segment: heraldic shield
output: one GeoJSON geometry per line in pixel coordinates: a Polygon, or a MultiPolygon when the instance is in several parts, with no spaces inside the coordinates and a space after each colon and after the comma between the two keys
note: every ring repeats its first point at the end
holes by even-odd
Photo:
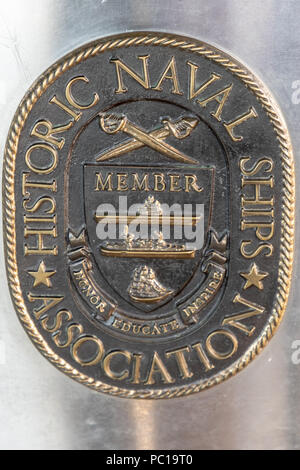
{"type": "Polygon", "coordinates": [[[228,237],[228,195],[223,190],[230,185],[219,183],[227,181],[228,175],[225,151],[212,130],[197,116],[176,105],[164,104],[164,115],[161,114],[162,103],[147,102],[148,113],[140,112],[146,106],[136,102],[120,104],[113,109],[97,114],[73,145],[67,184],[68,192],[68,205],[66,213],[71,228],[66,233],[70,275],[74,289],[73,294],[78,298],[87,314],[97,321],[109,323],[114,315],[143,320],[167,317],[177,311],[185,325],[195,322],[191,308],[194,299],[202,299],[201,309],[197,304],[197,315],[203,309],[203,319],[211,312],[221,297],[226,280],[228,237]]]}

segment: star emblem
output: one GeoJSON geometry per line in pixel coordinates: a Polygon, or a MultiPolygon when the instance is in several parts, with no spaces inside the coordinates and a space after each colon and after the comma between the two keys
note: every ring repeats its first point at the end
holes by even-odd
{"type": "Polygon", "coordinates": [[[264,286],[263,285],[262,279],[263,279],[270,274],[265,272],[259,271],[259,270],[258,266],[254,263],[253,263],[250,268],[249,272],[244,273],[240,273],[240,275],[246,279],[246,283],[244,285],[243,289],[247,289],[253,285],[258,288],[258,289],[263,290],[264,286]]]}
{"type": "Polygon", "coordinates": [[[57,272],[55,271],[46,271],[46,267],[44,262],[42,260],[37,271],[28,271],[29,274],[33,277],[34,277],[34,282],[33,287],[35,287],[41,284],[43,284],[47,286],[48,287],[52,287],[52,284],[50,278],[52,276],[57,272]]]}

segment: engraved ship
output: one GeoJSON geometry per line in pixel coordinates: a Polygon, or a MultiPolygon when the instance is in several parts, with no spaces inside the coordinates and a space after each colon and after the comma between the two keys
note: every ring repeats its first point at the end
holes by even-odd
{"type": "Polygon", "coordinates": [[[155,273],[153,269],[145,265],[136,268],[133,273],[133,278],[131,283],[128,289],[128,293],[132,300],[139,302],[143,302],[150,303],[160,301],[173,293],[173,290],[168,289],[159,282],[156,277],[155,273]]]}
{"type": "Polygon", "coordinates": [[[195,249],[190,250],[186,248],[185,244],[180,244],[168,242],[164,240],[162,232],[159,232],[158,239],[140,239],[142,238],[135,239],[133,235],[128,233],[127,238],[113,242],[110,241],[105,243],[101,246],[101,253],[106,256],[117,257],[151,258],[195,258],[195,249]]]}
{"type": "Polygon", "coordinates": [[[155,200],[153,196],[149,196],[145,201],[143,207],[140,212],[136,215],[121,214],[114,215],[116,214],[99,214],[95,213],[94,218],[95,222],[102,222],[104,221],[108,223],[125,224],[125,225],[129,224],[137,219],[140,224],[144,224],[148,225],[152,223],[152,222],[160,224],[160,225],[165,224],[172,226],[178,225],[183,226],[183,225],[194,226],[200,221],[201,216],[186,215],[175,215],[171,214],[167,215],[164,215],[159,201],[155,200]]]}
{"type": "MultiPolygon", "coordinates": [[[[101,252],[104,256],[121,257],[146,258],[195,258],[195,249],[186,249],[186,245],[174,242],[168,242],[165,240],[162,232],[157,233],[157,239],[149,239],[135,238],[133,234],[129,233],[128,225],[126,225],[124,231],[123,239],[114,242],[110,241],[105,242],[100,248],[101,252]]],[[[156,217],[160,220],[163,216],[161,207],[159,201],[155,200],[153,196],[149,196],[145,202],[139,216],[146,220],[151,219],[156,217]]]]}

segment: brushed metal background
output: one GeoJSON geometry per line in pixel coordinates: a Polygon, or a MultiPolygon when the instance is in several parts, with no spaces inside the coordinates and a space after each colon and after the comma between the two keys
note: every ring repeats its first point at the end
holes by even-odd
{"type": "MultiPolygon", "coordinates": [[[[300,448],[300,365],[294,364],[298,352],[291,348],[300,337],[299,305],[300,301],[299,277],[300,269],[299,233],[297,233],[293,285],[284,321],[270,344],[258,358],[236,377],[212,389],[187,398],[162,401],[129,400],[116,398],[93,392],[66,377],[46,361],[31,344],[19,323],[10,299],[5,277],[3,247],[1,243],[0,276],[1,300],[0,329],[0,449],[295,449],[300,448]]],[[[189,35],[217,46],[239,59],[260,77],[270,89],[281,107],[287,122],[293,142],[298,180],[300,167],[300,135],[299,131],[300,95],[294,87],[300,86],[300,2],[296,0],[250,0],[93,0],[7,0],[0,3],[0,104],[1,108],[0,143],[2,155],[9,126],[20,100],[33,81],[50,65],[67,52],[91,40],[111,34],[135,30],[156,30],[189,35]]]]}

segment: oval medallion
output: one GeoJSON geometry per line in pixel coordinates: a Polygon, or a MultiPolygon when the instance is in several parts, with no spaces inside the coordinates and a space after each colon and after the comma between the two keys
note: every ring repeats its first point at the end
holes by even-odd
{"type": "Polygon", "coordinates": [[[294,186],[293,158],[288,132],[278,107],[264,85],[238,61],[213,47],[193,39],[159,33],[140,32],[105,38],[82,47],[50,67],[33,85],[19,106],[10,129],[5,152],[4,175],[4,200],[6,257],[8,276],[12,297],[21,322],[37,347],[53,364],[76,380],[96,390],[123,397],[166,398],[188,395],[221,382],[245,367],[260,351],[274,333],[283,316],[290,284],[293,250],[294,186]]]}

